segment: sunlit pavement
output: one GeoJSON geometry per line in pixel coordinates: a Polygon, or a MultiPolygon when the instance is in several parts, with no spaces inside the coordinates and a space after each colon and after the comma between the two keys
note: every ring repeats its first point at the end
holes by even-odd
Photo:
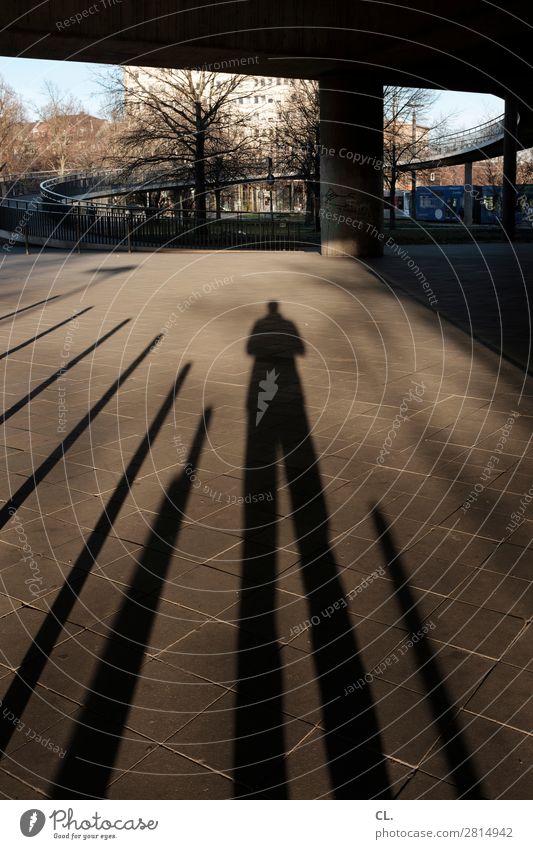
{"type": "Polygon", "coordinates": [[[1,792],[5,797],[216,798],[251,797],[530,798],[532,789],[533,597],[530,549],[533,537],[533,384],[518,364],[527,361],[529,320],[521,273],[531,271],[533,247],[518,246],[518,263],[503,246],[475,248],[406,247],[408,259],[389,256],[370,265],[304,253],[7,254],[0,271],[3,396],[0,608],[1,792]],[[291,343],[281,354],[256,347],[273,332],[291,343]],[[471,337],[465,327],[497,349],[502,305],[504,358],[471,337]],[[409,260],[422,270],[438,300],[433,307],[409,260]],[[271,301],[277,301],[272,325],[260,324],[271,301]]]}

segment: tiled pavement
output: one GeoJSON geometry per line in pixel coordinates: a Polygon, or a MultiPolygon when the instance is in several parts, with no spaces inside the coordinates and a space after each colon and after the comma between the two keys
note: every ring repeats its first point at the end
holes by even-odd
{"type": "MultiPolygon", "coordinates": [[[[533,597],[531,556],[533,508],[524,496],[533,484],[532,379],[440,316],[436,309],[386,285],[366,265],[305,254],[29,255],[11,253],[0,269],[0,325],[3,380],[0,610],[1,792],[5,797],[215,798],[264,797],[529,798],[532,791],[533,597]],[[280,303],[265,321],[266,302],[280,303]]],[[[428,265],[445,314],[462,312],[464,297],[494,331],[495,307],[468,278],[444,291],[434,254],[409,246],[410,255],[428,265]]],[[[413,289],[405,261],[373,262],[373,268],[413,289]]],[[[520,274],[509,268],[505,300],[519,303],[520,274]]],[[[502,286],[501,254],[491,245],[487,262],[497,262],[502,286]]],[[[531,266],[532,248],[520,245],[522,263],[531,266]]],[[[515,338],[512,359],[523,357],[524,344],[515,338]]]]}

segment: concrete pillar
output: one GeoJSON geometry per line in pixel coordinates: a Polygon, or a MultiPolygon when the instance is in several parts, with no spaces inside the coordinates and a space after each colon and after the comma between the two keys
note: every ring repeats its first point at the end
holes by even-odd
{"type": "Polygon", "coordinates": [[[516,177],[517,135],[517,108],[516,101],[511,95],[505,98],[504,134],[503,147],[503,176],[502,199],[502,224],[508,238],[513,241],[515,234],[515,213],[517,197],[516,177]]]}
{"type": "Polygon", "coordinates": [[[463,197],[464,223],[466,227],[471,228],[473,221],[473,185],[472,187],[473,171],[472,162],[466,162],[464,166],[464,188],[463,197]]]}
{"type": "Polygon", "coordinates": [[[410,215],[411,219],[416,220],[417,216],[416,211],[416,194],[417,180],[416,169],[411,172],[411,182],[410,205],[410,215]]]}
{"type": "Polygon", "coordinates": [[[340,75],[322,78],[320,83],[320,215],[322,254],[328,256],[371,256],[382,254],[385,236],[383,229],[383,88],[380,82],[362,82],[362,76],[340,75]]]}

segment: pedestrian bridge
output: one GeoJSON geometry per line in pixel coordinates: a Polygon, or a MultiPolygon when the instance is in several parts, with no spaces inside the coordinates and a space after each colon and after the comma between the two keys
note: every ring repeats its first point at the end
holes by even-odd
{"type": "MultiPolygon", "coordinates": [[[[175,175],[150,172],[132,177],[117,171],[109,170],[89,173],[15,175],[2,181],[4,199],[0,205],[0,232],[13,243],[44,244],[54,247],[80,247],[128,249],[175,248],[290,250],[318,248],[321,237],[302,215],[283,213],[209,212],[203,217],[179,204],[163,210],[98,202],[108,198],[158,190],[191,189],[194,183],[178,179],[175,175]]],[[[472,128],[430,139],[418,159],[401,162],[399,170],[422,170],[477,161],[503,155],[504,115],[494,119],[472,128]]],[[[265,183],[268,176],[253,174],[243,180],[230,181],[225,187],[242,183],[265,183]]],[[[274,181],[301,180],[300,173],[270,175],[274,181]]],[[[523,148],[533,143],[530,131],[522,125],[520,141],[523,148]]]]}
{"type": "MultiPolygon", "coordinates": [[[[504,114],[477,126],[464,130],[429,139],[427,144],[418,157],[400,164],[400,170],[419,170],[432,169],[489,159],[503,155],[504,123],[504,114]]],[[[529,143],[522,146],[527,148],[533,140],[528,138],[529,143]]]]}
{"type": "MultiPolygon", "coordinates": [[[[65,203],[91,202],[102,198],[145,191],[192,187],[193,183],[179,180],[173,175],[163,175],[159,172],[150,172],[139,178],[128,178],[121,172],[107,171],[97,173],[56,176],[43,181],[40,188],[42,197],[48,200],[65,203]]],[[[488,159],[503,155],[504,114],[474,127],[429,139],[417,158],[400,163],[399,170],[419,170],[432,169],[488,159]]],[[[298,173],[273,175],[275,180],[298,180],[302,177],[298,173]]],[[[246,178],[245,182],[265,182],[267,176],[255,174],[246,178]]],[[[524,148],[533,144],[533,132],[529,132],[526,139],[520,139],[524,148]]],[[[228,181],[228,186],[236,185],[243,180],[228,181]]]]}

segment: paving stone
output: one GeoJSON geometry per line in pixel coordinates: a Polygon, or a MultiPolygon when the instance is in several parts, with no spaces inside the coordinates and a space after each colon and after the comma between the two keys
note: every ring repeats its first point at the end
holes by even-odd
{"type": "MultiPolygon", "coordinates": [[[[147,268],[133,259],[126,300],[102,278],[94,308],[81,322],[75,345],[81,350],[123,319],[135,315],[135,333],[117,333],[65,375],[72,428],[161,329],[177,302],[227,270],[232,286],[188,309],[179,333],[168,333],[55,463],[49,458],[63,436],[57,432],[57,386],[50,386],[15,413],[1,429],[4,505],[42,465],[47,475],[17,508],[43,583],[38,596],[28,588],[19,540],[9,521],[0,532],[0,686],[5,692],[73,565],[79,591],[41,671],[33,656],[24,673],[36,675],[35,690],[22,717],[63,745],[71,745],[81,713],[94,725],[95,759],[106,759],[105,716],[90,712],[90,689],[104,657],[122,655],[138,677],[123,714],[122,745],[104,793],[110,798],[163,798],[457,798],[464,794],[465,776],[457,766],[457,752],[465,751],[487,797],[530,798],[531,670],[531,516],[510,534],[506,527],[533,478],[533,388],[515,367],[442,318],[452,313],[463,322],[464,302],[431,247],[412,246],[412,255],[432,265],[440,300],[439,316],[404,293],[391,294],[369,267],[412,281],[397,257],[372,260],[366,268],[307,254],[272,255],[256,280],[257,261],[244,254],[200,254],[192,267],[186,256],[157,254],[147,268]],[[270,429],[254,429],[253,360],[244,353],[249,330],[261,316],[261,297],[279,300],[281,313],[296,324],[306,350],[297,365],[313,442],[310,461],[318,460],[318,485],[307,474],[302,453],[272,442],[276,416],[264,419],[270,429]],[[246,769],[234,777],[236,714],[239,699],[257,752],[272,762],[259,777],[246,769]],[[185,361],[192,365],[146,455],[130,465],[129,492],[117,488],[185,361]],[[383,465],[377,458],[412,381],[425,384],[421,403],[411,404],[383,465]],[[493,472],[476,490],[509,416],[519,403],[521,411],[493,472]],[[241,501],[253,479],[256,489],[278,487],[274,501],[250,506],[241,501]],[[246,467],[264,452],[277,451],[275,476],[246,467]],[[107,505],[118,512],[111,531],[91,532],[107,505]],[[173,514],[164,499],[179,478],[190,485],[178,494],[173,514]],[[402,649],[423,622],[435,624],[424,640],[402,649]],[[188,479],[184,462],[196,452],[196,481],[188,479]],[[370,680],[346,696],[343,689],[366,674],[370,680]],[[460,748],[445,740],[460,726],[460,748]],[[316,286],[316,271],[337,285],[316,286]],[[334,601],[347,600],[334,614],[324,613],[334,601]],[[477,496],[465,513],[461,509],[474,490],[477,496]],[[178,455],[175,437],[181,437],[185,455],[178,455]],[[146,631],[137,642],[133,625],[146,631]]],[[[94,256],[15,255],[1,271],[45,298],[52,272],[58,292],[72,298],[76,282],[94,278],[94,256]]],[[[61,763],[17,737],[8,752],[18,756],[0,770],[0,794],[21,799],[49,793],[61,763]]],[[[31,363],[24,350],[0,363],[7,408],[21,399],[21,387],[37,387],[57,369],[62,339],[49,335],[33,346],[31,363]]],[[[281,433],[285,442],[299,437],[299,388],[293,376],[276,395],[288,410],[281,433]]],[[[447,246],[465,290],[484,303],[468,254],[468,246],[447,246]]],[[[14,339],[23,341],[35,332],[33,318],[24,313],[13,322],[14,339]]],[[[472,318],[490,338],[500,330],[487,308],[472,318]]],[[[64,317],[64,302],[50,303],[43,314],[51,326],[64,317]]],[[[484,253],[502,269],[502,247],[488,245],[484,253]]],[[[518,333],[504,342],[519,354],[518,333]]],[[[122,268],[123,258],[108,256],[111,269],[122,268]]],[[[529,263],[530,247],[517,246],[529,263]]]]}
{"type": "Polygon", "coordinates": [[[9,799],[34,800],[47,798],[46,794],[40,791],[35,787],[20,780],[9,773],[10,771],[0,770],[0,798],[9,799]]]}
{"type": "MultiPolygon", "coordinates": [[[[22,661],[28,649],[33,644],[33,639],[45,619],[45,614],[39,610],[26,606],[18,609],[0,619],[0,661],[13,669],[17,668],[22,661]]],[[[65,626],[60,642],[79,632],[81,627],[69,623],[65,626]]]]}
{"type": "MultiPolygon", "coordinates": [[[[202,626],[208,619],[207,615],[181,606],[177,604],[164,601],[160,601],[157,607],[157,614],[154,618],[148,643],[145,647],[148,654],[154,655],[167,649],[183,638],[202,626]]],[[[119,626],[117,618],[120,614],[120,608],[116,613],[101,620],[91,624],[91,630],[108,638],[117,637],[122,638],[132,643],[132,649],[137,646],[135,639],[129,636],[129,630],[125,633],[119,626]]],[[[154,605],[154,600],[150,596],[144,595],[130,601],[131,615],[136,615],[140,618],[146,615],[147,610],[151,616],[154,605]]],[[[131,627],[128,621],[127,628],[131,627]]]]}
{"type": "Polygon", "coordinates": [[[233,782],[228,778],[203,768],[199,765],[166,748],[158,747],[134,768],[129,770],[110,786],[107,797],[111,799],[145,799],[145,787],[150,785],[152,797],[159,799],[230,799],[234,797],[233,782]]]}
{"type": "Polygon", "coordinates": [[[530,549],[505,543],[500,544],[502,545],[497,546],[486,560],[481,564],[483,569],[526,580],[530,580],[531,576],[531,572],[530,559],[533,553],[530,549]]]}
{"type": "Polygon", "coordinates": [[[532,627],[531,622],[520,631],[517,637],[503,655],[502,658],[505,662],[523,668],[533,668],[533,662],[532,627]]]}
{"type": "Polygon", "coordinates": [[[436,779],[426,774],[418,769],[413,776],[404,785],[396,797],[398,799],[419,800],[454,800],[460,797],[454,785],[450,783],[436,779]]]}
{"type": "Polygon", "coordinates": [[[127,723],[128,727],[157,742],[162,742],[174,736],[177,730],[193,721],[224,695],[225,690],[184,671],[156,660],[151,660],[142,667],[135,690],[134,701],[128,714],[127,723]]]}
{"type": "Polygon", "coordinates": [[[529,733],[533,731],[533,672],[523,671],[517,669],[504,663],[498,663],[467,703],[467,710],[529,733]]]}
{"type": "Polygon", "coordinates": [[[393,798],[410,773],[409,767],[389,759],[382,759],[383,769],[386,776],[387,788],[386,793],[380,793],[378,787],[379,780],[374,777],[372,768],[364,768],[365,758],[359,755],[360,773],[354,776],[353,771],[354,764],[349,757],[340,758],[334,776],[329,769],[325,735],[321,730],[315,730],[309,735],[292,751],[288,754],[286,767],[290,791],[290,798],[299,799],[353,798],[352,792],[356,782],[362,788],[366,785],[365,798],[393,798]]]}
{"type": "Polygon", "coordinates": [[[481,607],[529,620],[533,617],[533,585],[528,581],[491,572],[486,569],[481,569],[473,574],[461,585],[453,591],[454,598],[481,607]]]}
{"type": "Polygon", "coordinates": [[[520,631],[523,625],[523,621],[517,617],[503,614],[457,601],[451,601],[444,603],[433,618],[436,626],[432,633],[434,639],[454,645],[458,647],[497,659],[505,652],[520,631]]]}
{"type": "Polygon", "coordinates": [[[0,680],[0,688],[2,708],[8,715],[15,714],[12,721],[4,720],[3,725],[13,724],[14,731],[8,744],[3,750],[2,760],[3,766],[9,770],[9,763],[10,759],[17,761],[16,751],[27,743],[35,740],[37,735],[44,736],[46,731],[64,717],[71,715],[77,710],[78,705],[74,702],[62,697],[53,691],[41,686],[36,686],[27,706],[20,717],[15,713],[16,707],[5,697],[16,676],[12,673],[0,680]]]}
{"type": "MultiPolygon", "coordinates": [[[[234,627],[222,622],[208,622],[185,637],[168,645],[166,649],[157,655],[159,659],[169,664],[193,673],[207,680],[228,688],[233,686],[237,678],[237,665],[238,659],[237,652],[238,630],[234,627]]],[[[256,645],[262,645],[260,638],[256,645]]]]}
{"type": "MultiPolygon", "coordinates": [[[[168,747],[194,760],[219,772],[233,776],[238,783],[240,775],[234,773],[234,757],[236,741],[236,725],[239,721],[239,712],[247,709],[240,707],[234,693],[228,692],[197,717],[187,724],[165,743],[168,747]]],[[[254,734],[250,730],[243,741],[249,752],[250,761],[267,774],[271,766],[271,760],[277,756],[269,747],[270,729],[281,727],[287,752],[295,747],[310,731],[309,725],[286,715],[279,717],[266,706],[261,708],[261,724],[264,728],[264,734],[254,734]]]]}
{"type": "MultiPolygon", "coordinates": [[[[482,718],[463,712],[459,714],[458,721],[467,750],[471,755],[478,792],[484,799],[528,799],[532,748],[533,744],[530,736],[482,718]]],[[[444,745],[438,744],[422,764],[423,771],[437,778],[450,782],[458,782],[463,796],[468,783],[458,777],[461,767],[454,752],[454,740],[444,745]]]]}
{"type": "MultiPolygon", "coordinates": [[[[9,771],[20,780],[30,783],[44,793],[59,789],[61,795],[69,796],[69,788],[62,785],[55,787],[55,779],[59,774],[65,759],[69,755],[72,736],[78,726],[77,721],[80,717],[80,712],[63,718],[46,730],[44,739],[48,739],[54,748],[47,748],[36,740],[31,740],[15,752],[13,757],[9,762],[9,771]]],[[[111,772],[111,780],[122,775],[154,748],[154,744],[133,732],[126,732],[121,739],[113,768],[111,772]]],[[[95,750],[93,754],[95,763],[99,763],[99,753],[95,750]]],[[[87,723],[91,720],[85,717],[87,723]]]]}

